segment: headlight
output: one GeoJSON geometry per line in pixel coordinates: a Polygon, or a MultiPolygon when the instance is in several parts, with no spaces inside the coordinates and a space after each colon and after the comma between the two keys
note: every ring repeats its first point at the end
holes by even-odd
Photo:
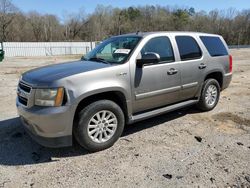
{"type": "Polygon", "coordinates": [[[64,89],[62,88],[57,88],[53,89],[36,89],[35,96],[35,105],[42,106],[61,106],[63,101],[64,93],[64,89]]]}

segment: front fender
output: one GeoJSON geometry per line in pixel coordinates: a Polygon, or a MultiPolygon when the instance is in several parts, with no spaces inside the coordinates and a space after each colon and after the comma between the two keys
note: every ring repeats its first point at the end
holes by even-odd
{"type": "Polygon", "coordinates": [[[101,94],[107,92],[120,92],[125,98],[126,107],[127,111],[126,112],[129,118],[132,114],[132,107],[130,98],[131,98],[129,93],[124,88],[116,86],[111,86],[113,87],[97,88],[93,90],[89,90],[88,92],[85,92],[77,98],[76,99],[74,102],[73,107],[74,105],[74,115],[76,111],[80,102],[87,98],[92,96],[94,95],[101,94]]]}
{"type": "Polygon", "coordinates": [[[117,92],[117,91],[122,93],[125,97],[127,102],[129,98],[129,94],[124,88],[116,86],[112,86],[114,87],[97,88],[93,90],[88,90],[90,91],[85,92],[81,95],[75,100],[74,104],[79,104],[80,102],[86,98],[94,95],[103,93],[108,92],[117,92]]]}

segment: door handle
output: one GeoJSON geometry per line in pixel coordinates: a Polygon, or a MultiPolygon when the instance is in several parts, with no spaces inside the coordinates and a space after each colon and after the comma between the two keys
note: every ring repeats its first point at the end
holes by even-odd
{"type": "Polygon", "coordinates": [[[199,65],[199,69],[204,69],[208,66],[206,64],[202,63],[199,65]]]}
{"type": "Polygon", "coordinates": [[[177,73],[179,71],[173,68],[172,68],[168,71],[167,72],[168,75],[173,75],[177,73]]]}

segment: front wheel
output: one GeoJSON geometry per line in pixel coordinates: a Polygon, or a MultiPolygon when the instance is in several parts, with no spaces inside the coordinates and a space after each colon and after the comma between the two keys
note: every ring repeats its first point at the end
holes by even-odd
{"type": "Polygon", "coordinates": [[[121,109],[117,104],[112,101],[106,100],[101,100],[90,104],[80,111],[79,116],[79,120],[78,124],[74,128],[74,135],[79,144],[86,149],[90,151],[98,151],[103,150],[112,146],[118,139],[121,135],[123,131],[125,122],[124,117],[123,111],[121,109]]]}
{"type": "Polygon", "coordinates": [[[197,105],[197,107],[203,111],[209,111],[213,109],[217,104],[219,100],[220,94],[220,86],[217,80],[213,79],[207,79],[205,82],[203,87],[201,93],[200,99],[197,105]]]}

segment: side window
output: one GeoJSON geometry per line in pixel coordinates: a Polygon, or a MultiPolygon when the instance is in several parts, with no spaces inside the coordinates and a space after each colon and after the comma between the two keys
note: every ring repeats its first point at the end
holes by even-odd
{"type": "Polygon", "coordinates": [[[202,55],[202,54],[201,50],[196,41],[193,37],[189,36],[175,36],[178,47],[180,55],[182,61],[195,59],[199,59],[202,55]]]}
{"type": "Polygon", "coordinates": [[[226,48],[219,37],[204,36],[200,36],[200,38],[208,51],[210,55],[210,56],[214,57],[217,56],[223,56],[228,55],[228,53],[226,48]]]}
{"type": "Polygon", "coordinates": [[[156,37],[151,39],[145,44],[146,45],[142,48],[141,52],[142,58],[145,53],[151,52],[159,54],[160,58],[160,62],[172,62],[176,59],[174,59],[174,55],[171,43],[168,37],[156,37]]]}

